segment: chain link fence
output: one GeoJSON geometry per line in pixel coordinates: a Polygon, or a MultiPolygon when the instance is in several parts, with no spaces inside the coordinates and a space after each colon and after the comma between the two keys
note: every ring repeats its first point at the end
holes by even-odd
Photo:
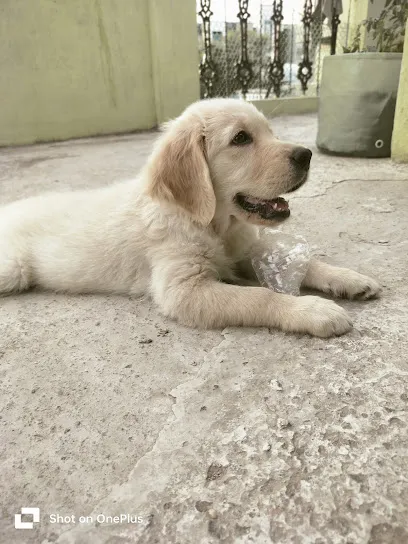
{"type": "MultiPolygon", "coordinates": [[[[332,35],[332,27],[316,9],[312,2],[309,3],[313,10],[309,21],[303,22],[305,4],[304,0],[292,0],[293,9],[290,18],[282,17],[279,28],[279,51],[276,50],[276,20],[278,2],[266,4],[254,2],[251,10],[251,1],[246,1],[247,9],[243,11],[246,24],[246,50],[251,72],[251,76],[247,89],[243,88],[242,82],[238,76],[237,68],[242,60],[243,48],[241,20],[238,16],[244,2],[237,0],[197,0],[197,25],[199,45],[201,82],[201,96],[234,97],[244,97],[250,100],[278,97],[318,96],[323,57],[330,54],[333,46],[332,35]],[[277,89],[271,84],[270,67],[275,58],[280,65],[281,79],[277,89]],[[299,65],[305,57],[307,51],[306,65],[310,76],[304,89],[299,78],[299,65]],[[305,28],[308,34],[308,42],[305,50],[305,28]],[[235,17],[231,8],[235,3],[235,17]]],[[[343,49],[353,38],[347,22],[340,21],[337,27],[336,53],[341,53],[343,49]]]]}

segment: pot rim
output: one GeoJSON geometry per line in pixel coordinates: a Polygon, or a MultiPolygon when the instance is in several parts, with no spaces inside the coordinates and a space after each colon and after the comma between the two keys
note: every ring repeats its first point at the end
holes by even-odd
{"type": "Polygon", "coordinates": [[[395,52],[357,52],[355,53],[344,53],[332,55],[327,55],[324,60],[328,59],[332,59],[333,61],[337,61],[340,59],[356,60],[359,59],[367,59],[367,60],[371,59],[375,60],[387,58],[390,59],[402,59],[403,53],[395,52]]]}

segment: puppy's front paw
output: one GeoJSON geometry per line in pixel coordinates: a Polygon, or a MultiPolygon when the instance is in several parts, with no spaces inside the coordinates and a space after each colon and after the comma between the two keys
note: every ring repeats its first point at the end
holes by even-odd
{"type": "Polygon", "coordinates": [[[337,297],[362,300],[366,300],[378,297],[381,292],[381,286],[374,280],[369,277],[347,269],[342,269],[342,271],[334,277],[329,280],[326,292],[327,292],[337,297]]]}
{"type": "Polygon", "coordinates": [[[321,337],[339,336],[348,332],[353,328],[352,322],[346,311],[341,307],[335,303],[319,297],[311,296],[296,297],[290,316],[284,324],[284,330],[290,330],[294,332],[302,332],[321,337]]]}

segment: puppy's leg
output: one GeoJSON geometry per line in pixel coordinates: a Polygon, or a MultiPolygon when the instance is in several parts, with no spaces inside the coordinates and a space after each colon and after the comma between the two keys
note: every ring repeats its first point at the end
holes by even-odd
{"type": "Polygon", "coordinates": [[[164,314],[177,320],[184,325],[202,328],[220,328],[231,326],[275,327],[285,331],[307,333],[322,337],[344,334],[352,328],[352,323],[345,310],[333,302],[314,296],[295,297],[277,293],[262,287],[244,287],[222,283],[213,278],[202,275],[187,278],[183,281],[177,280],[177,269],[163,276],[163,269],[153,272],[151,288],[154,299],[164,314]]]}
{"type": "Polygon", "coordinates": [[[376,281],[366,276],[346,268],[342,268],[333,266],[314,259],[312,259],[310,263],[308,271],[304,280],[301,286],[312,288],[339,297],[364,300],[377,297],[381,292],[381,287],[376,281]]]}

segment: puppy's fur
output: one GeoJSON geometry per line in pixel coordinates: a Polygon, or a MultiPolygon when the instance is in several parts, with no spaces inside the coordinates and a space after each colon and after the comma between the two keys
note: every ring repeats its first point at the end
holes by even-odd
{"type": "MultiPolygon", "coordinates": [[[[299,186],[307,178],[307,171],[294,164],[293,155],[298,147],[276,140],[264,116],[250,104],[238,100],[217,99],[194,103],[177,119],[169,123],[158,140],[146,166],[137,179],[96,190],[42,195],[13,203],[0,210],[0,293],[5,294],[24,290],[35,285],[43,288],[74,293],[99,292],[133,295],[149,293],[164,314],[186,325],[195,327],[266,326],[327,337],[348,332],[353,325],[345,310],[331,301],[315,296],[295,297],[277,293],[256,285],[256,279],[249,258],[251,247],[259,242],[257,225],[274,225],[274,219],[266,219],[239,206],[235,195],[244,194],[256,199],[273,199],[299,186]],[[251,141],[236,146],[231,142],[240,130],[250,135],[251,141]]],[[[354,272],[312,260],[303,285],[337,296],[368,298],[376,296],[381,291],[376,281],[354,272]]]]}

